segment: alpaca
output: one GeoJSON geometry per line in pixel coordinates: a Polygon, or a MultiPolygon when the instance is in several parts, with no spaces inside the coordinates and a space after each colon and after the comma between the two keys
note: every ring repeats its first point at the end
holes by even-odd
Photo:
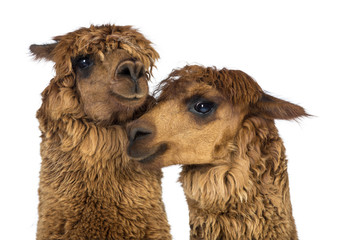
{"type": "Polygon", "coordinates": [[[37,240],[52,239],[96,240],[121,239],[171,239],[170,230],[161,196],[161,170],[149,171],[140,167],[138,163],[131,161],[126,153],[127,137],[124,124],[138,117],[153,104],[154,98],[148,95],[148,82],[154,62],[159,58],[158,53],[153,49],[149,40],[136,30],[129,26],[102,25],[82,28],[62,36],[54,37],[55,43],[43,45],[31,45],[30,50],[36,59],[53,60],[56,74],[42,94],[42,104],[37,114],[42,134],[41,151],[42,158],[39,189],[39,217],[37,231],[37,240]]]}
{"type": "Polygon", "coordinates": [[[302,107],[271,96],[264,92],[254,80],[242,71],[196,66],[187,66],[181,69],[173,71],[160,85],[157,91],[161,91],[157,105],[139,119],[128,125],[127,129],[130,141],[128,152],[132,159],[141,162],[145,168],[153,170],[174,164],[184,164],[179,180],[184,190],[190,213],[190,238],[211,240],[222,239],[297,239],[297,233],[291,207],[285,149],[273,119],[282,119],[289,120],[308,115],[302,107]]]}

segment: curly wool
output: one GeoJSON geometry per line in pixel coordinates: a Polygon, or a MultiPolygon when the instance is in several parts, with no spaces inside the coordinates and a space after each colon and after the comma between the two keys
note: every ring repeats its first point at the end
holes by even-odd
{"type": "MultiPolygon", "coordinates": [[[[188,203],[190,214],[191,239],[217,240],[222,239],[242,240],[251,239],[264,239],[293,240],[297,239],[297,233],[291,207],[285,149],[273,119],[293,119],[308,115],[302,107],[290,103],[273,97],[264,93],[260,86],[247,74],[239,70],[217,69],[213,67],[206,67],[191,65],[173,71],[168,78],[161,82],[156,92],[160,94],[158,100],[159,104],[171,99],[175,100],[177,95],[184,95],[184,91],[194,82],[203,83],[213,87],[229,102],[234,106],[238,105],[247,106],[247,111],[234,138],[228,141],[224,132],[222,141],[215,147],[214,156],[216,163],[209,159],[210,164],[194,165],[184,165],[179,179],[182,184],[188,203]]],[[[198,94],[197,90],[193,94],[198,94]]]]}
{"type": "Polygon", "coordinates": [[[215,166],[184,166],[180,178],[189,205],[190,213],[191,239],[293,239],[297,239],[296,227],[294,222],[290,200],[287,170],[287,161],[285,157],[285,149],[272,120],[266,120],[256,117],[252,117],[244,122],[241,130],[232,144],[232,149],[228,156],[231,160],[231,164],[224,160],[226,164],[215,166]]]}
{"type": "Polygon", "coordinates": [[[173,98],[175,94],[184,90],[186,85],[192,82],[202,82],[214,87],[220,91],[228,100],[235,104],[238,103],[256,103],[262,95],[262,90],[258,84],[252,80],[250,76],[243,72],[238,70],[229,70],[225,68],[218,71],[215,67],[209,67],[205,68],[197,65],[188,65],[180,69],[173,70],[167,79],[163,80],[156,89],[155,94],[160,92],[159,101],[173,98]]]}
{"type": "MultiPolygon", "coordinates": [[[[60,78],[73,74],[72,63],[72,59],[77,56],[104,52],[109,50],[122,49],[126,50],[129,54],[138,59],[144,64],[145,68],[151,72],[153,67],[155,67],[154,62],[159,58],[159,54],[155,51],[151,45],[151,42],[135,29],[130,26],[119,26],[106,24],[108,25],[96,26],[92,25],[88,28],[81,28],[73,32],[60,36],[54,37],[56,48],[51,49],[53,57],[52,59],[55,63],[56,76],[60,78]]],[[[34,58],[38,59],[46,56],[37,56],[34,58]]]]}
{"type": "MultiPolygon", "coordinates": [[[[57,44],[53,53],[55,63],[56,75],[42,94],[42,105],[37,114],[42,134],[41,151],[42,162],[40,175],[39,198],[39,217],[37,233],[37,239],[72,239],[76,240],[95,239],[171,239],[170,230],[161,196],[161,171],[149,171],[142,169],[136,162],[131,162],[125,152],[127,138],[124,127],[125,122],[115,125],[106,126],[98,125],[86,117],[75,88],[75,77],[71,63],[73,57],[79,54],[87,54],[108,49],[122,48],[143,61],[146,67],[151,69],[154,65],[153,61],[159,57],[150,44],[140,33],[130,27],[122,27],[106,25],[99,27],[83,28],[67,35],[55,38],[57,44]]],[[[135,114],[123,113],[127,122],[146,110],[150,102],[148,102],[135,114]]],[[[45,56],[36,56],[40,58],[45,56]]]]}

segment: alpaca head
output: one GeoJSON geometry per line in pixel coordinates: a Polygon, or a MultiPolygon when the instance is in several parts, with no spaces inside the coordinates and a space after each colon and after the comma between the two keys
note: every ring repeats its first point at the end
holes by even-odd
{"type": "Polygon", "coordinates": [[[64,113],[102,123],[129,120],[145,102],[149,100],[148,91],[148,82],[154,62],[159,58],[158,54],[151,46],[151,42],[134,29],[128,26],[103,25],[80,29],[62,36],[54,37],[55,43],[42,45],[31,45],[30,50],[36,59],[52,60],[55,64],[56,76],[43,94],[44,101],[50,101],[49,113],[57,118],[64,113]]]}
{"type": "Polygon", "coordinates": [[[173,71],[166,80],[161,83],[158,89],[161,93],[158,99],[158,104],[150,111],[128,126],[128,131],[130,142],[128,153],[132,158],[139,161],[148,166],[161,167],[176,164],[215,164],[224,162],[238,143],[236,138],[246,119],[253,116],[268,120],[279,119],[284,119],[288,120],[307,115],[302,107],[266,94],[254,80],[242,71],[224,69],[220,70],[198,66],[187,66],[181,69],[173,71]]]}

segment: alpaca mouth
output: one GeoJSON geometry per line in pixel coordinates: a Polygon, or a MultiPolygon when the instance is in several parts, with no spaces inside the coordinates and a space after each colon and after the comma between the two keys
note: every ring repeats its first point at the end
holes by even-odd
{"type": "Polygon", "coordinates": [[[160,145],[154,153],[146,157],[139,160],[138,161],[143,164],[148,164],[153,163],[155,159],[162,155],[166,152],[168,148],[167,144],[164,143],[160,145]]]}
{"type": "Polygon", "coordinates": [[[111,95],[119,100],[124,101],[129,101],[133,102],[141,100],[144,98],[144,95],[137,94],[133,94],[129,96],[123,96],[114,92],[111,92],[111,95]]]}

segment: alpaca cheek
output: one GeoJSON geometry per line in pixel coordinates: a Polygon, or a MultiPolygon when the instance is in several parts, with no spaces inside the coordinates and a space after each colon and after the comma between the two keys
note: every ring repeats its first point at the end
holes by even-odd
{"type": "Polygon", "coordinates": [[[181,109],[179,107],[176,103],[171,101],[168,101],[164,103],[160,103],[153,109],[148,113],[141,118],[149,122],[153,122],[156,127],[156,141],[168,141],[180,133],[183,133],[184,129],[186,129],[187,124],[185,118],[181,113],[181,109]]]}

